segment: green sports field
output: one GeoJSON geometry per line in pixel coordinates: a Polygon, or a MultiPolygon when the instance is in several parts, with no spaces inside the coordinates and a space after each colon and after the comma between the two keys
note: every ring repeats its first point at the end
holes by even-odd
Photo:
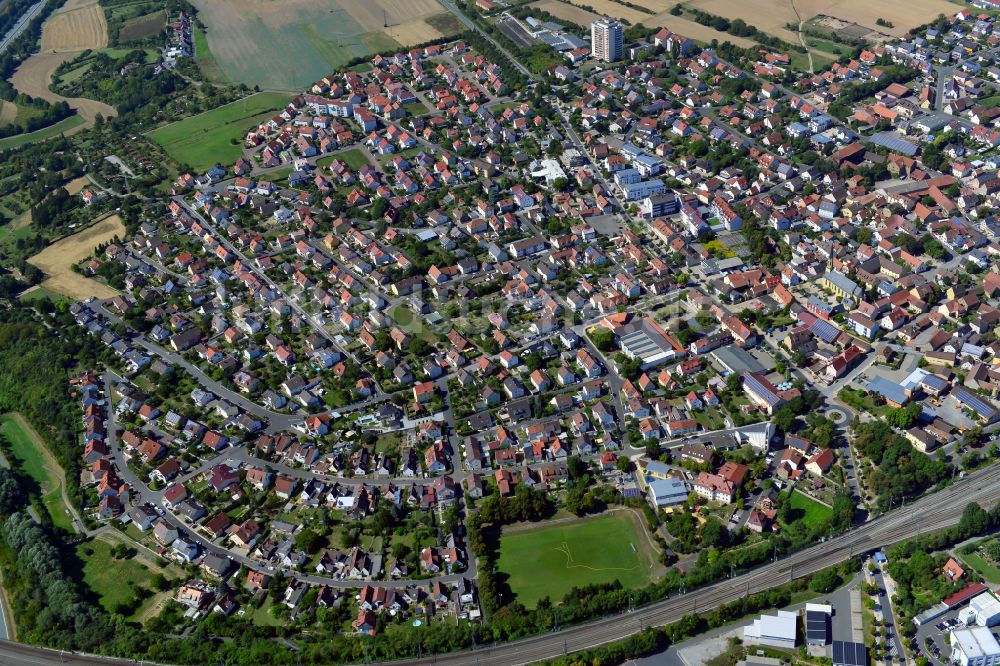
{"type": "Polygon", "coordinates": [[[608,583],[618,579],[625,588],[637,588],[649,582],[654,564],[652,560],[649,543],[631,519],[622,515],[608,515],[507,534],[501,537],[498,569],[509,577],[507,581],[519,602],[530,608],[545,596],[556,602],[573,588],[595,583],[608,583]]]}
{"type": "Polygon", "coordinates": [[[149,138],[161,145],[174,160],[197,171],[206,170],[218,162],[228,166],[242,155],[242,138],[247,130],[272,116],[276,110],[283,108],[290,100],[290,96],[282,93],[259,93],[243,99],[162,127],[149,133],[149,138]],[[237,144],[233,146],[232,139],[237,139],[237,144]]]}

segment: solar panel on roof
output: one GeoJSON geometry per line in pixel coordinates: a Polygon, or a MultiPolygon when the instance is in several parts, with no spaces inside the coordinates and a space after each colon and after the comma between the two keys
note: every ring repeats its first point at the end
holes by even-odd
{"type": "Polygon", "coordinates": [[[828,322],[822,319],[816,319],[810,327],[810,331],[825,342],[829,343],[835,340],[840,333],[838,329],[828,322]]]}
{"type": "Polygon", "coordinates": [[[827,614],[819,611],[806,611],[806,637],[808,642],[826,642],[828,635],[827,614]]]}
{"type": "Polygon", "coordinates": [[[863,643],[839,641],[833,641],[833,666],[866,666],[867,662],[866,655],[866,650],[863,643]]]}
{"type": "Polygon", "coordinates": [[[988,416],[992,414],[996,411],[994,407],[970,392],[963,389],[958,389],[955,393],[956,398],[982,416],[988,416]]]}

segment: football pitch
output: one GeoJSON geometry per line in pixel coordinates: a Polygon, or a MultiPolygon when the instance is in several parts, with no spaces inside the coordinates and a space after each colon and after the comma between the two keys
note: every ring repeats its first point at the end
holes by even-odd
{"type": "Polygon", "coordinates": [[[547,595],[555,603],[573,588],[596,583],[609,583],[618,579],[625,588],[636,588],[648,583],[656,565],[647,538],[628,515],[616,514],[545,526],[501,535],[498,569],[508,576],[508,583],[519,602],[530,608],[547,595]]]}

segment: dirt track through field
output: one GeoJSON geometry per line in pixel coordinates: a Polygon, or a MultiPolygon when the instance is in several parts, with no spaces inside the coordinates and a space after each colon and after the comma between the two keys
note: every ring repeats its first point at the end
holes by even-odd
{"type": "Polygon", "coordinates": [[[64,238],[48,246],[38,254],[30,258],[28,262],[42,270],[49,277],[40,284],[44,288],[62,294],[76,300],[82,300],[92,296],[103,299],[115,296],[118,292],[103,283],[85,277],[71,270],[71,265],[80,262],[90,256],[96,246],[111,240],[116,236],[120,238],[125,236],[125,228],[120,216],[112,215],[80,232],[64,238]]]}
{"type": "Polygon", "coordinates": [[[67,98],[49,90],[54,72],[59,65],[72,59],[83,50],[106,47],[108,43],[107,26],[102,8],[98,5],[97,0],[69,0],[66,4],[42,25],[42,51],[31,56],[21,64],[9,80],[19,92],[51,102],[65,101],[83,118],[84,123],[68,130],[65,134],[70,135],[93,126],[98,113],[106,118],[116,116],[117,112],[111,105],[85,98],[67,98]]]}

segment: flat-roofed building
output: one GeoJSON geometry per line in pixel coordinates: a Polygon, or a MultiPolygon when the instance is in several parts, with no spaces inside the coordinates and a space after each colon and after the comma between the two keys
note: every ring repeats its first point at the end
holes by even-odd
{"type": "Polygon", "coordinates": [[[961,666],[994,666],[1000,663],[1000,644],[988,627],[973,626],[975,627],[956,629],[949,634],[949,642],[952,648],[951,660],[961,666]]]}
{"type": "Polygon", "coordinates": [[[794,648],[796,643],[797,623],[797,614],[789,611],[778,611],[776,615],[763,615],[748,626],[744,628],[744,641],[749,644],[764,645],[780,648],[794,648]]]}
{"type": "Polygon", "coordinates": [[[994,626],[1000,622],[1000,600],[991,592],[985,592],[971,599],[969,605],[969,609],[975,613],[975,620],[977,625],[983,627],[990,627],[994,626]]]}
{"type": "Polygon", "coordinates": [[[648,317],[644,317],[635,320],[623,326],[618,332],[620,346],[624,354],[631,359],[641,361],[643,370],[657,366],[685,354],[685,350],[667,334],[665,330],[648,317]]]}

